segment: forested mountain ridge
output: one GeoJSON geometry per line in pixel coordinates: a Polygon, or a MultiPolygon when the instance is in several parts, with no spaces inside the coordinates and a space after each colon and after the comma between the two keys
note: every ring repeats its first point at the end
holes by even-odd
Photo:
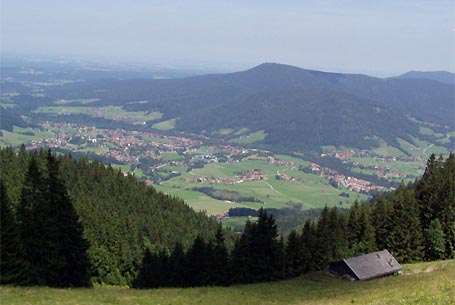
{"type": "MultiPolygon", "coordinates": [[[[164,114],[161,121],[176,118],[176,130],[215,135],[222,129],[239,130],[246,127],[250,132],[263,131],[265,135],[263,142],[272,147],[316,148],[322,145],[345,145],[363,148],[378,145],[371,138],[377,136],[397,147],[396,138],[402,138],[412,143],[411,137],[422,138],[418,124],[408,116],[434,124],[443,131],[445,125],[451,126],[454,120],[453,107],[454,88],[450,85],[426,79],[383,79],[356,74],[331,73],[309,70],[281,64],[266,63],[242,72],[200,76],[176,79],[154,80],[130,80],[116,81],[106,80],[73,84],[50,89],[46,94],[52,98],[99,98],[92,106],[119,105],[130,111],[158,111],[164,114]]],[[[226,134],[222,137],[229,139],[234,134],[226,134]]]]}
{"type": "Polygon", "coordinates": [[[406,79],[404,78],[411,79],[429,79],[443,83],[449,84],[450,85],[454,85],[455,83],[455,74],[445,71],[433,71],[429,72],[417,71],[410,71],[408,72],[396,77],[397,78],[406,79]]]}
{"type": "MultiPolygon", "coordinates": [[[[114,284],[129,284],[135,276],[137,266],[140,262],[145,249],[153,249],[172,248],[177,241],[187,249],[197,235],[209,240],[214,238],[218,224],[203,213],[197,213],[185,204],[183,200],[165,195],[139,181],[132,175],[124,176],[122,172],[95,161],[91,162],[84,158],[76,160],[66,155],[55,157],[59,165],[58,177],[62,180],[83,226],[84,236],[89,243],[88,253],[90,260],[92,281],[114,284]]],[[[37,153],[28,153],[22,150],[17,154],[10,148],[0,149],[1,178],[2,182],[2,196],[7,196],[13,211],[18,210],[23,196],[23,187],[27,182],[26,175],[31,159],[35,159],[44,182],[48,180],[48,152],[43,150],[37,153]]]]}

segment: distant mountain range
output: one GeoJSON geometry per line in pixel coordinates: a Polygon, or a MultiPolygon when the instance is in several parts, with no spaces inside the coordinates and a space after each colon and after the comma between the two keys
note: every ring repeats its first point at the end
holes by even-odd
{"type": "Polygon", "coordinates": [[[396,78],[407,79],[427,79],[436,81],[441,82],[446,84],[455,85],[455,74],[445,71],[434,71],[428,72],[414,71],[410,71],[399,76],[396,78]]]}
{"type": "MultiPolygon", "coordinates": [[[[358,74],[331,73],[302,69],[297,67],[272,63],[266,63],[245,71],[226,74],[217,74],[174,79],[146,80],[98,80],[56,87],[45,93],[52,98],[96,98],[100,100],[92,105],[121,105],[129,111],[159,111],[163,113],[163,121],[177,117],[175,130],[215,135],[222,129],[238,130],[245,128],[251,132],[262,131],[266,136],[262,143],[274,147],[315,148],[324,145],[367,147],[376,146],[373,138],[377,136],[396,146],[398,137],[412,142],[412,137],[421,137],[418,124],[414,119],[453,129],[454,115],[454,86],[449,83],[450,72],[410,72],[395,78],[382,79],[358,74]]],[[[228,139],[234,136],[234,132],[222,136],[228,139]]]]}

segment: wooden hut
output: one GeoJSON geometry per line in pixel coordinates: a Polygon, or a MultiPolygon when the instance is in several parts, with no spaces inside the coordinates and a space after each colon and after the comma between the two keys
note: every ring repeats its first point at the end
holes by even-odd
{"type": "Polygon", "coordinates": [[[396,273],[402,269],[401,265],[397,261],[387,250],[379,251],[360,256],[344,259],[341,261],[330,263],[327,270],[331,274],[342,277],[349,278],[353,280],[368,280],[380,277],[391,275],[396,273]]]}

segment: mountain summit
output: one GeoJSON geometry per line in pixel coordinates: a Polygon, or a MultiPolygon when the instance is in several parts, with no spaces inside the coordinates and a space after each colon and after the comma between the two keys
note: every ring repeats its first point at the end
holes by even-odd
{"type": "Polygon", "coordinates": [[[410,71],[408,72],[403,74],[397,77],[397,78],[406,79],[427,79],[432,80],[451,85],[455,85],[455,74],[445,71],[433,71],[429,72],[415,71],[410,71]]]}
{"type": "MultiPolygon", "coordinates": [[[[164,113],[162,120],[176,119],[176,130],[220,136],[219,130],[247,130],[251,133],[261,131],[265,136],[262,142],[270,147],[316,148],[324,145],[349,146],[367,148],[378,144],[372,139],[379,137],[396,146],[399,137],[412,143],[414,137],[420,137],[418,123],[410,117],[441,126],[453,124],[454,118],[453,106],[454,90],[453,86],[427,79],[401,78],[383,79],[356,74],[331,73],[304,69],[287,65],[272,63],[265,63],[248,70],[234,73],[209,75],[167,80],[142,80],[104,81],[95,83],[74,85],[74,90],[85,93],[86,97],[99,99],[98,105],[106,105],[115,104],[124,106],[126,110],[157,111],[164,113]]],[[[234,133],[222,135],[228,140],[234,133]]]]}

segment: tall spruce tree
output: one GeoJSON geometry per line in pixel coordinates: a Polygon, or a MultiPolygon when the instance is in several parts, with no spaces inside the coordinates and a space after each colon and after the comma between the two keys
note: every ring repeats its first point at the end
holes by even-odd
{"type": "Polygon", "coordinates": [[[386,241],[388,248],[397,259],[399,262],[406,263],[418,261],[423,259],[423,237],[422,228],[419,217],[419,209],[413,193],[402,184],[393,195],[392,199],[393,205],[393,213],[390,219],[390,231],[386,241]]]}
{"type": "Polygon", "coordinates": [[[40,285],[47,285],[47,279],[45,275],[48,271],[48,261],[53,253],[51,253],[53,245],[50,244],[47,231],[49,225],[47,201],[46,195],[47,191],[44,177],[37,160],[37,154],[33,153],[29,162],[28,168],[21,193],[20,201],[17,212],[17,219],[19,227],[19,233],[20,239],[24,252],[24,261],[29,267],[25,276],[27,284],[40,285]]]}
{"type": "Polygon", "coordinates": [[[349,246],[348,241],[346,236],[347,234],[347,223],[346,218],[343,214],[339,213],[338,208],[336,207],[331,207],[329,215],[329,229],[332,233],[332,252],[333,260],[340,260],[350,255],[348,250],[349,246]]]}
{"type": "Polygon", "coordinates": [[[290,277],[298,276],[304,272],[304,257],[303,244],[301,241],[301,236],[294,230],[292,230],[288,237],[288,238],[285,250],[286,264],[286,275],[290,277]]]}
{"type": "Polygon", "coordinates": [[[438,218],[435,218],[430,224],[429,228],[425,232],[425,244],[426,260],[436,260],[443,259],[445,255],[445,238],[443,230],[440,222],[438,218]]]}
{"type": "Polygon", "coordinates": [[[24,261],[22,248],[20,243],[18,227],[12,207],[4,185],[3,180],[0,180],[0,216],[1,220],[0,233],[0,284],[9,284],[13,283],[18,284],[22,284],[24,280],[24,275],[27,269],[27,267],[24,261]]]}
{"type": "Polygon", "coordinates": [[[283,277],[284,271],[284,252],[283,245],[278,238],[278,233],[275,221],[272,215],[268,215],[267,211],[261,208],[258,212],[258,219],[256,223],[246,222],[243,234],[237,242],[232,253],[232,268],[234,272],[233,278],[234,282],[254,282],[275,280],[283,277]]]}
{"type": "Polygon", "coordinates": [[[311,220],[307,220],[304,225],[301,236],[302,258],[304,266],[303,267],[303,272],[313,271],[317,270],[317,266],[315,264],[315,251],[317,248],[317,240],[315,224],[311,220]]]}
{"type": "Polygon", "coordinates": [[[336,207],[329,210],[326,206],[322,211],[317,225],[316,242],[314,253],[314,266],[317,270],[321,270],[329,263],[344,258],[348,253],[348,245],[346,235],[346,223],[341,214],[340,216],[336,207]]]}
{"type": "Polygon", "coordinates": [[[24,250],[24,258],[30,267],[27,274],[29,284],[43,285],[59,287],[90,286],[90,266],[87,252],[88,244],[83,237],[83,229],[66,190],[64,183],[59,177],[59,163],[49,150],[47,158],[47,175],[44,175],[36,159],[36,154],[32,155],[21,195],[17,216],[19,224],[20,237],[24,250]]]}
{"type": "Polygon", "coordinates": [[[183,247],[181,243],[177,242],[171,254],[170,258],[169,269],[170,267],[169,274],[169,282],[170,286],[181,287],[186,286],[186,276],[184,272],[185,270],[185,255],[183,247]]]}
{"type": "Polygon", "coordinates": [[[209,259],[209,268],[211,275],[211,283],[217,285],[227,285],[231,282],[230,275],[229,260],[228,251],[225,244],[225,239],[222,227],[220,222],[215,237],[215,242],[213,250],[213,255],[209,259]]]}
{"type": "Polygon", "coordinates": [[[444,163],[442,157],[436,158],[433,153],[428,160],[425,171],[422,177],[415,186],[415,197],[419,205],[421,222],[424,230],[428,229],[431,222],[434,218],[440,218],[447,201],[447,193],[448,189],[446,190],[448,175],[445,175],[444,170],[444,163]]]}
{"type": "Polygon", "coordinates": [[[250,220],[248,219],[245,224],[243,233],[241,235],[236,241],[232,252],[230,262],[231,260],[232,280],[234,282],[241,283],[250,282],[252,281],[252,277],[250,269],[250,264],[251,258],[250,254],[251,250],[251,242],[253,238],[253,226],[250,220]]]}
{"type": "Polygon", "coordinates": [[[151,249],[146,249],[145,253],[142,260],[136,279],[132,283],[134,288],[155,288],[161,286],[161,276],[159,273],[160,268],[161,270],[159,252],[155,251],[151,249]]]}
{"type": "Polygon", "coordinates": [[[360,220],[361,228],[361,232],[359,240],[359,245],[358,249],[360,254],[366,254],[377,250],[377,247],[375,233],[375,229],[372,223],[370,213],[372,212],[369,206],[363,205],[361,211],[360,220]]]}
{"type": "Polygon", "coordinates": [[[90,286],[90,263],[88,255],[89,244],[84,238],[82,225],[67,192],[65,185],[59,174],[59,162],[49,149],[47,158],[48,166],[48,186],[49,214],[47,215],[49,220],[48,236],[53,241],[57,256],[53,258],[49,266],[52,271],[52,275],[48,280],[48,284],[54,286],[90,286]]]}
{"type": "Polygon", "coordinates": [[[441,225],[444,233],[445,239],[445,258],[455,258],[455,154],[452,152],[445,162],[443,170],[445,179],[444,187],[442,196],[444,199],[443,205],[442,212],[440,216],[441,225]]]}
{"type": "Polygon", "coordinates": [[[329,227],[329,210],[326,205],[322,210],[316,225],[315,235],[316,243],[314,244],[313,255],[313,266],[315,270],[322,270],[326,265],[329,261],[334,261],[333,257],[332,248],[332,240],[331,236],[332,232],[330,232],[329,227]]]}
{"type": "Polygon", "coordinates": [[[267,211],[261,208],[258,212],[258,221],[252,227],[252,231],[251,246],[249,254],[250,258],[250,274],[254,282],[261,281],[267,281],[281,278],[283,274],[282,258],[283,250],[280,243],[279,244],[277,227],[272,215],[268,215],[267,211]]]}
{"type": "Polygon", "coordinates": [[[388,245],[387,239],[389,238],[390,233],[392,229],[392,221],[391,219],[394,213],[393,206],[392,202],[383,195],[380,195],[376,200],[374,207],[374,211],[372,216],[372,220],[375,231],[375,238],[376,244],[378,249],[387,249],[388,245]]]}
{"type": "Polygon", "coordinates": [[[351,253],[351,255],[356,256],[365,254],[373,251],[377,249],[376,242],[375,229],[371,222],[370,217],[370,210],[369,206],[365,205],[359,206],[357,202],[351,207],[349,212],[348,223],[348,232],[349,246],[351,253]]]}
{"type": "MultiPolygon", "coordinates": [[[[360,238],[361,227],[360,214],[360,209],[358,201],[356,200],[349,210],[347,228],[348,226],[348,232],[347,236],[349,243],[351,247],[356,245],[359,242],[360,238]]],[[[354,250],[354,255],[357,254],[354,250]]]]}
{"type": "Polygon", "coordinates": [[[186,265],[187,283],[188,281],[189,286],[199,286],[206,285],[209,283],[210,275],[209,277],[208,263],[210,256],[209,252],[209,248],[207,244],[201,236],[197,236],[192,246],[188,251],[186,257],[187,264],[186,265]]]}

